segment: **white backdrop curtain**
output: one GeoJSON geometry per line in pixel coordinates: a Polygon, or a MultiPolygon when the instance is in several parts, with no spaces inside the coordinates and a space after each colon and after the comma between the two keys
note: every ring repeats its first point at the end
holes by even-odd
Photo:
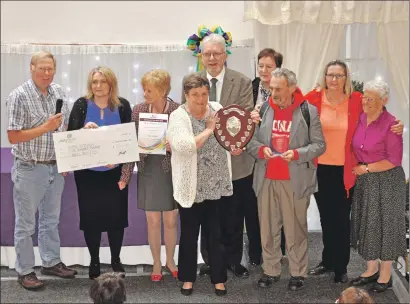
{"type": "MultiPolygon", "coordinates": [[[[409,138],[408,134],[409,118],[408,105],[402,102],[402,98],[400,92],[394,84],[394,79],[392,74],[390,73],[389,62],[385,60],[383,54],[379,48],[377,39],[378,33],[378,24],[374,22],[366,24],[357,23],[346,26],[346,34],[343,41],[339,57],[347,62],[352,75],[352,80],[366,82],[376,78],[381,78],[389,84],[390,88],[390,97],[386,107],[396,118],[401,120],[405,126],[405,133],[403,136],[404,145],[403,160],[403,167],[408,178],[409,174],[409,138]]],[[[409,71],[408,65],[404,68],[407,69],[407,80],[409,71]]]]}
{"type": "Polygon", "coordinates": [[[377,34],[378,44],[380,50],[381,56],[386,63],[388,67],[392,81],[391,84],[394,85],[398,95],[398,100],[403,103],[404,108],[408,109],[409,105],[409,22],[407,18],[407,21],[400,21],[389,23],[382,23],[378,24],[377,34]]]}
{"type": "Polygon", "coordinates": [[[399,95],[399,101],[408,106],[409,102],[409,82],[408,71],[409,63],[408,59],[409,49],[409,1],[245,1],[244,12],[244,21],[253,20],[254,24],[255,50],[256,55],[263,47],[272,47],[284,55],[284,65],[294,71],[299,79],[299,84],[303,91],[311,88],[316,82],[321,69],[325,63],[337,57],[337,51],[343,39],[343,29],[347,24],[376,22],[378,26],[377,31],[377,39],[382,57],[388,64],[387,66],[392,79],[391,85],[395,87],[399,95]],[[301,70],[310,72],[301,74],[301,70]]]}
{"type": "Polygon", "coordinates": [[[257,53],[264,48],[269,47],[273,48],[284,56],[283,66],[295,72],[298,80],[298,85],[305,94],[312,89],[318,80],[324,66],[328,62],[337,58],[344,35],[344,25],[334,24],[307,24],[296,22],[278,25],[265,25],[255,20],[254,25],[255,53],[257,53]]]}
{"type": "Polygon", "coordinates": [[[244,20],[257,20],[266,25],[276,25],[287,24],[292,22],[311,23],[342,24],[378,22],[385,23],[408,20],[409,6],[408,1],[245,1],[244,16],[244,20]]]}

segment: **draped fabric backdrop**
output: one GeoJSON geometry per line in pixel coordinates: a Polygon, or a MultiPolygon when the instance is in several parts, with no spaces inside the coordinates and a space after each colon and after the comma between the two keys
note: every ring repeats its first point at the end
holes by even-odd
{"type": "Polygon", "coordinates": [[[270,26],[264,25],[257,21],[254,22],[255,47],[255,51],[259,51],[267,47],[273,48],[284,56],[283,66],[295,72],[298,80],[298,85],[304,93],[308,92],[319,78],[325,64],[337,57],[344,35],[344,26],[337,24],[330,25],[324,24],[305,24],[297,22],[286,24],[270,26]]]}
{"type": "Polygon", "coordinates": [[[398,102],[408,109],[409,100],[409,1],[245,1],[244,16],[245,21],[254,20],[255,53],[264,47],[272,47],[284,54],[284,66],[289,67],[297,74],[300,86],[304,92],[312,87],[316,82],[325,63],[336,58],[343,39],[343,29],[352,24],[363,24],[376,23],[377,38],[364,36],[352,41],[351,48],[366,48],[369,41],[376,48],[372,40],[376,39],[380,54],[387,67],[387,71],[390,75],[390,86],[396,90],[399,98],[398,102]]]}

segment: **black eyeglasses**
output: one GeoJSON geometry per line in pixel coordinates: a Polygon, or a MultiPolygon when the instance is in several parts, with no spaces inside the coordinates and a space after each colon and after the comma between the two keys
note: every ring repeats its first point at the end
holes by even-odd
{"type": "Polygon", "coordinates": [[[338,74],[326,74],[326,78],[333,80],[335,77],[338,80],[343,78],[347,76],[346,75],[338,74]]]}

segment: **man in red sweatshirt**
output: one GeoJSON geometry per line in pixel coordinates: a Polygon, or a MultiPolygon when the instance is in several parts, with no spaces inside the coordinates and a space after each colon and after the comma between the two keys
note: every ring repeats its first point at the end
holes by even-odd
{"type": "Polygon", "coordinates": [[[308,262],[307,250],[308,246],[307,211],[311,195],[318,190],[316,175],[316,167],[313,160],[325,152],[326,147],[318,114],[316,107],[310,105],[304,101],[302,92],[297,88],[296,75],[288,69],[280,68],[272,72],[272,78],[270,84],[272,95],[269,100],[269,107],[261,110],[262,120],[246,150],[256,159],[253,186],[257,196],[261,234],[263,263],[264,274],[257,283],[262,287],[267,287],[280,280],[282,254],[280,249],[281,239],[281,229],[283,225],[286,239],[286,248],[289,261],[289,268],[291,276],[288,287],[291,291],[304,287],[304,281],[307,276],[308,262]]]}

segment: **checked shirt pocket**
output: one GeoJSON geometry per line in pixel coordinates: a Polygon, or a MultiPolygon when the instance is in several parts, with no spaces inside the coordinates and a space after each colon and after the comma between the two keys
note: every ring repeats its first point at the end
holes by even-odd
{"type": "Polygon", "coordinates": [[[32,128],[37,127],[44,123],[46,121],[46,117],[45,115],[40,113],[32,112],[30,115],[30,127],[32,128]]]}

